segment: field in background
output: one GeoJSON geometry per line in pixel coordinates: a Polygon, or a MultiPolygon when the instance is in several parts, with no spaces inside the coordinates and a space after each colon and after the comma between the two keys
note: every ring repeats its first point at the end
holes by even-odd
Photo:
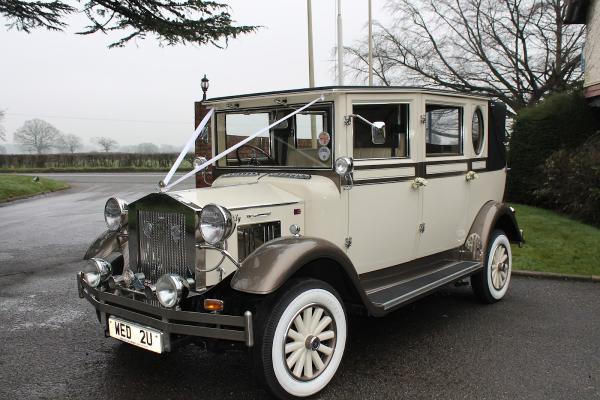
{"type": "Polygon", "coordinates": [[[0,203],[21,198],[29,197],[34,195],[52,192],[69,188],[69,185],[60,181],[44,178],[40,178],[35,182],[32,176],[14,175],[0,175],[0,203]]]}
{"type": "Polygon", "coordinates": [[[523,248],[513,247],[513,264],[516,269],[591,276],[600,274],[600,229],[579,222],[551,211],[524,205],[515,204],[516,216],[521,229],[523,229],[526,243],[523,248]]]}
{"type": "MultiPolygon", "coordinates": [[[[48,154],[36,155],[24,154],[0,155],[0,172],[18,172],[22,173],[37,172],[111,172],[134,171],[141,172],[168,171],[179,154],[165,153],[145,154],[123,153],[76,153],[74,154],[48,154]]],[[[188,154],[180,166],[179,170],[192,170],[193,154],[188,154]]]]}

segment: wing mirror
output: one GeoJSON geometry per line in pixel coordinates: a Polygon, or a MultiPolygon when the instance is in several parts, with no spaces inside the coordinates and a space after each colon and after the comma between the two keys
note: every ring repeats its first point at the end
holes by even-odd
{"type": "Polygon", "coordinates": [[[377,121],[373,123],[372,123],[371,127],[372,143],[375,144],[384,144],[386,136],[385,123],[381,121],[377,121]]]}
{"type": "Polygon", "coordinates": [[[381,121],[371,122],[365,118],[357,114],[352,114],[348,116],[347,115],[346,120],[349,125],[350,118],[357,118],[370,125],[371,127],[372,143],[377,145],[384,144],[386,136],[385,123],[381,121]]]}

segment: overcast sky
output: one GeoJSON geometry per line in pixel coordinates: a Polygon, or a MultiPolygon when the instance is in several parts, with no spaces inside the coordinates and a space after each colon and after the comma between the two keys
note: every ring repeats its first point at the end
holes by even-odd
{"type": "MultiPolygon", "coordinates": [[[[85,25],[86,19],[79,16],[71,19],[71,26],[64,32],[35,31],[31,34],[0,28],[0,108],[8,112],[4,123],[9,143],[14,132],[26,119],[43,118],[63,132],[81,136],[87,144],[93,136],[111,136],[124,145],[148,142],[181,146],[193,130],[193,102],[202,98],[200,80],[205,72],[210,80],[209,97],[304,87],[308,86],[306,0],[230,0],[233,18],[240,24],[265,26],[257,32],[231,41],[229,47],[223,50],[212,47],[179,46],[160,48],[154,39],[140,40],[121,49],[107,49],[111,39],[103,35],[80,36],[73,33],[85,25]]],[[[335,0],[313,0],[313,25],[314,29],[316,82],[317,86],[335,84],[331,52],[335,44],[335,0]]],[[[367,31],[367,0],[343,0],[344,43],[349,44],[364,37],[367,31]]],[[[384,0],[373,0],[374,19],[385,20],[384,0]]],[[[0,18],[0,24],[7,22],[0,18]]]]}

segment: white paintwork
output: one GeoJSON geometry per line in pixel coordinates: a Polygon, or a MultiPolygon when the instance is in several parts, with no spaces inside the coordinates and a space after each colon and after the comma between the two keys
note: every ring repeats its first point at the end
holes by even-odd
{"type": "Polygon", "coordinates": [[[393,178],[413,176],[415,173],[415,167],[400,167],[398,168],[384,168],[364,170],[356,170],[354,173],[354,179],[358,184],[362,180],[374,179],[389,178],[393,178]]]}
{"type": "MultiPolygon", "coordinates": [[[[246,219],[246,214],[271,212],[262,222],[281,220],[282,236],[289,236],[289,225],[296,224],[301,227],[301,234],[323,238],[344,249],[360,274],[395,265],[462,245],[478,211],[489,200],[502,201],[506,171],[478,171],[478,179],[467,181],[468,165],[466,161],[473,158],[486,158],[488,141],[488,101],[485,97],[444,94],[426,90],[383,88],[363,88],[353,89],[331,88],[305,92],[265,95],[247,95],[234,99],[208,102],[217,112],[229,109],[234,104],[240,108],[272,107],[276,100],[287,100],[288,104],[302,105],[314,100],[316,94],[323,94],[325,101],[333,104],[334,115],[333,150],[332,159],[353,154],[352,123],[346,126],[343,117],[352,113],[353,104],[409,104],[408,158],[379,158],[355,160],[354,185],[350,190],[344,190],[339,183],[322,176],[314,175],[308,180],[272,177],[267,175],[244,177],[221,177],[215,181],[212,188],[175,192],[199,206],[212,202],[230,208],[239,220],[238,225],[257,222],[246,219]],[[463,126],[462,155],[446,157],[425,157],[425,126],[420,122],[427,103],[457,105],[463,107],[463,126]],[[484,121],[484,138],[481,154],[475,154],[471,139],[471,120],[476,108],[481,109],[484,121]],[[417,189],[412,188],[412,179],[401,179],[415,174],[415,164],[440,161],[456,161],[448,164],[431,164],[426,166],[428,185],[417,189]],[[399,179],[395,182],[376,183],[373,179],[399,179]],[[454,176],[434,176],[452,172],[461,172],[454,176]],[[346,238],[351,238],[351,247],[345,249],[346,238]],[[301,215],[294,215],[293,208],[301,208],[301,215]],[[425,231],[421,234],[418,227],[425,223],[425,231]]],[[[221,256],[215,252],[206,252],[206,267],[210,268],[220,261],[221,256]]],[[[227,241],[228,251],[237,258],[237,238],[235,234],[227,241]]],[[[220,275],[216,272],[208,273],[207,285],[217,283],[220,275]]],[[[226,275],[236,270],[234,265],[227,261],[222,264],[226,275]]],[[[486,160],[472,162],[472,168],[480,170],[486,167],[486,160]]]]}
{"type": "Polygon", "coordinates": [[[487,162],[485,161],[475,161],[471,163],[473,164],[472,165],[473,169],[485,169],[487,165],[487,162]]]}
{"type": "Polygon", "coordinates": [[[323,389],[332,379],[340,364],[345,348],[347,329],[346,318],[343,307],[333,294],[323,289],[312,289],[302,293],[288,305],[281,317],[275,331],[272,347],[272,364],[277,380],[284,390],[294,396],[305,397],[312,395],[323,389]],[[286,338],[288,334],[288,328],[296,314],[310,304],[316,304],[327,308],[335,321],[337,337],[335,350],[329,364],[319,376],[309,381],[301,381],[293,378],[288,371],[288,367],[285,362],[286,358],[284,351],[286,338]]]}
{"type": "Polygon", "coordinates": [[[427,165],[426,168],[427,174],[438,174],[454,172],[460,172],[462,171],[467,172],[468,167],[465,162],[458,162],[460,163],[447,164],[427,165]]]}

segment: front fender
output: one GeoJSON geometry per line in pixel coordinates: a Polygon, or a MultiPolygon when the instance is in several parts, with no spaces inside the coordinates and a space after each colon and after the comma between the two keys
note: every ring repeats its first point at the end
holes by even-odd
{"type": "Polygon", "coordinates": [[[342,267],[355,286],[358,282],[358,276],[352,263],[343,250],[334,244],[326,240],[312,237],[286,237],[269,241],[251,254],[242,262],[240,267],[233,277],[231,283],[232,288],[239,291],[256,294],[266,294],[274,292],[281,286],[302,267],[314,261],[324,259],[333,261],[342,267]]]}
{"type": "Polygon", "coordinates": [[[84,261],[94,257],[105,258],[111,254],[117,252],[123,253],[124,257],[128,247],[126,245],[128,238],[120,232],[118,232],[107,230],[100,235],[90,246],[83,257],[84,261]]]}

